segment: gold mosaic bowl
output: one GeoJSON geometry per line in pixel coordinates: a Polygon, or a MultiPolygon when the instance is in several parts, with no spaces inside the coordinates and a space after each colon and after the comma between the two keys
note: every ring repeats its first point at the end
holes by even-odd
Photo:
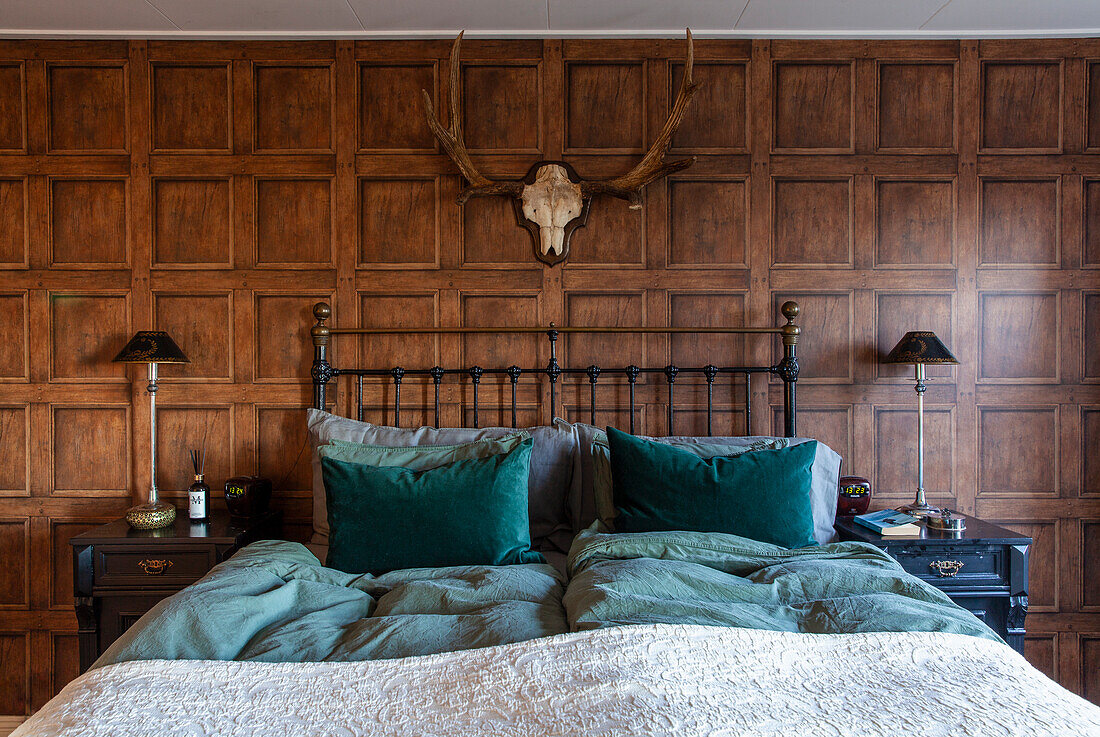
{"type": "Polygon", "coordinates": [[[151,530],[163,528],[173,524],[176,517],[176,507],[170,503],[159,501],[154,503],[148,503],[136,506],[128,510],[125,518],[130,527],[141,530],[151,530]]]}

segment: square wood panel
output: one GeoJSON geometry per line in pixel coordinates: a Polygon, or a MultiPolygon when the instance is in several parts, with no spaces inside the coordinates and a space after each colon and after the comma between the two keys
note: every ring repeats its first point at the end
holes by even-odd
{"type": "MultiPolygon", "coordinates": [[[[851,407],[833,406],[807,406],[804,402],[799,404],[797,411],[797,436],[813,438],[823,443],[842,456],[841,474],[870,475],[871,469],[855,466],[852,414],[851,407]]],[[[780,436],[784,435],[784,416],[782,407],[773,407],[770,435],[780,436]]],[[[765,430],[754,422],[753,433],[761,433],[765,430]]]]}
{"type": "MultiPolygon", "coordinates": [[[[890,292],[880,291],[875,293],[876,307],[875,315],[877,355],[873,357],[874,374],[877,379],[897,380],[909,383],[914,382],[914,370],[911,365],[889,364],[881,363],[902,337],[911,330],[928,330],[934,332],[951,352],[957,350],[954,339],[954,294],[950,292],[931,293],[927,292],[890,292]]],[[[951,365],[928,365],[925,374],[931,379],[951,380],[955,372],[951,365]]],[[[964,352],[962,360],[967,360],[964,352]]]]}
{"type": "MultiPolygon", "coordinates": [[[[484,367],[506,367],[514,364],[524,368],[545,364],[549,357],[546,336],[534,334],[515,335],[471,335],[463,336],[462,364],[466,366],[478,365],[484,367]]],[[[544,324],[539,317],[538,293],[485,294],[465,293],[461,295],[462,324],[466,326],[497,325],[511,327],[538,327],[544,324]]],[[[485,379],[492,382],[509,381],[505,377],[485,379]]]]}
{"type": "Polygon", "coordinates": [[[774,64],[774,94],[773,149],[778,150],[832,152],[847,152],[853,148],[853,65],[849,62],[783,62],[774,64]]]}
{"type": "Polygon", "coordinates": [[[29,569],[30,539],[30,519],[26,517],[22,518],[6,518],[0,518],[0,560],[4,560],[4,565],[0,567],[0,609],[25,607],[29,605],[30,580],[29,569]]]}
{"type": "Polygon", "coordinates": [[[847,266],[852,264],[852,183],[850,179],[828,180],[798,180],[776,179],[773,183],[773,266],[847,266]]]}
{"type": "Polygon", "coordinates": [[[505,65],[469,64],[462,69],[464,131],[468,149],[538,153],[541,149],[540,120],[541,81],[538,63],[526,65],[514,64],[505,65]]]}
{"type": "Polygon", "coordinates": [[[29,637],[27,633],[7,632],[0,632],[0,660],[6,665],[0,672],[0,713],[21,716],[27,713],[30,705],[28,696],[30,679],[29,674],[29,637]]]}
{"type": "MultiPolygon", "coordinates": [[[[681,292],[669,292],[668,302],[669,307],[668,324],[675,327],[739,327],[745,325],[745,293],[681,292]]],[[[746,364],[745,337],[740,335],[700,334],[684,334],[671,336],[669,362],[675,365],[699,367],[709,364],[720,366],[740,366],[746,364]]],[[[703,381],[703,377],[693,378],[689,381],[703,381]]]]}
{"type": "Polygon", "coordinates": [[[228,178],[212,179],[154,179],[152,184],[153,226],[153,265],[161,267],[186,268],[231,268],[233,264],[232,235],[232,206],[231,183],[228,178]]]}
{"type": "Polygon", "coordinates": [[[50,184],[50,251],[52,264],[62,266],[95,266],[112,267],[125,266],[129,259],[128,226],[128,192],[127,179],[51,179],[50,184]]]}
{"type": "MultiPolygon", "coordinates": [[[[707,413],[705,406],[701,408],[684,407],[677,396],[673,420],[673,434],[679,436],[701,437],[708,436],[707,413]]],[[[734,436],[747,434],[745,427],[745,414],[743,409],[726,409],[715,407],[712,412],[710,435],[717,436],[730,435],[734,436]]],[[[665,434],[667,430],[667,418],[665,426],[661,428],[659,434],[665,434]]]]}
{"type": "Polygon", "coordinates": [[[1086,109],[1086,147],[1091,148],[1100,148],[1100,62],[1091,62],[1086,65],[1087,92],[1086,109]]]}
{"type": "Polygon", "coordinates": [[[306,425],[306,411],[300,407],[261,406],[256,406],[257,474],[272,480],[273,490],[282,495],[291,492],[311,493],[312,483],[311,453],[306,425]]]}
{"type": "Polygon", "coordinates": [[[152,143],[154,150],[169,151],[226,151],[230,149],[231,108],[230,103],[230,76],[228,63],[206,65],[188,65],[156,64],[152,65],[152,143]]]}
{"type": "Polygon", "coordinates": [[[0,496],[28,496],[29,463],[28,448],[29,434],[28,411],[24,404],[14,406],[0,406],[0,496]]]}
{"type": "Polygon", "coordinates": [[[264,65],[254,66],[254,94],[255,146],[258,151],[331,151],[332,145],[334,80],[330,66],[264,65]]]}
{"type": "Polygon", "coordinates": [[[79,650],[79,639],[77,634],[72,632],[50,632],[51,646],[51,661],[52,665],[50,683],[50,697],[54,696],[66,685],[80,675],[79,650]]]}
{"type": "Polygon", "coordinates": [[[607,196],[597,196],[592,199],[589,218],[585,227],[575,230],[571,239],[569,265],[642,267],[645,263],[646,244],[645,209],[633,211],[625,201],[607,196]]]}
{"type": "Polygon", "coordinates": [[[1100,180],[1092,179],[1085,179],[1083,184],[1084,188],[1085,209],[1084,220],[1084,244],[1083,265],[1091,267],[1100,267],[1100,180]]]}
{"type": "Polygon", "coordinates": [[[642,63],[606,63],[568,62],[565,73],[565,146],[567,150],[600,149],[625,152],[642,152],[645,148],[645,133],[646,89],[642,63]]]}
{"type": "Polygon", "coordinates": [[[130,431],[128,406],[53,406],[52,411],[52,433],[51,454],[53,465],[53,480],[52,495],[58,496],[130,496],[130,431]]]}
{"type": "MultiPolygon", "coordinates": [[[[746,96],[748,72],[746,63],[710,63],[696,62],[693,67],[693,80],[701,86],[693,97],[681,124],[673,138],[671,146],[673,150],[705,153],[740,152],[748,149],[746,96]]],[[[684,64],[671,63],[668,100],[675,100],[683,76],[684,64]]]]}
{"type": "Polygon", "coordinates": [[[1059,659],[1057,643],[1058,639],[1056,634],[1036,633],[1029,631],[1025,637],[1024,648],[1024,654],[1026,659],[1030,664],[1052,680],[1057,680],[1059,659]]]}
{"type": "Polygon", "coordinates": [[[311,381],[310,373],[313,357],[313,350],[309,329],[314,320],[312,310],[314,303],[321,301],[333,303],[332,295],[324,293],[303,294],[257,293],[254,297],[255,330],[253,352],[255,359],[254,377],[259,381],[290,381],[306,383],[311,381]]]}
{"type": "MultiPolygon", "coordinates": [[[[396,328],[437,327],[439,323],[438,293],[434,292],[402,294],[398,293],[380,294],[367,293],[359,295],[360,326],[375,328],[396,328]]],[[[373,335],[360,338],[359,362],[364,366],[427,368],[440,364],[439,337],[430,335],[412,336],[390,335],[373,335]]]]}
{"type": "Polygon", "coordinates": [[[359,150],[380,150],[406,152],[428,152],[437,150],[436,141],[422,113],[410,115],[410,104],[421,99],[421,90],[427,91],[438,108],[437,68],[435,63],[383,64],[364,63],[359,65],[359,105],[358,138],[359,150]]]}
{"type": "Polygon", "coordinates": [[[25,72],[23,63],[0,63],[0,150],[15,151],[24,150],[26,143],[26,119],[25,72]]]}
{"type": "Polygon", "coordinates": [[[49,120],[48,129],[49,151],[54,152],[82,152],[125,153],[128,147],[128,113],[127,109],[128,89],[126,66],[84,65],[48,65],[47,72],[49,120]]]}
{"type": "Polygon", "coordinates": [[[256,213],[256,264],[266,266],[328,265],[332,263],[332,181],[328,179],[256,179],[255,183],[256,213]]]}
{"type": "Polygon", "coordinates": [[[1090,383],[1100,381],[1100,341],[1096,341],[1096,336],[1100,336],[1100,292],[1082,292],[1083,316],[1082,320],[1084,329],[1083,352],[1083,380],[1090,383]]]}
{"type": "MultiPolygon", "coordinates": [[[[773,314],[778,316],[781,305],[788,300],[794,300],[799,304],[801,311],[798,321],[804,338],[796,348],[800,367],[799,381],[811,383],[850,383],[853,379],[853,314],[852,293],[845,292],[784,292],[773,295],[773,314]]],[[[783,356],[777,346],[773,361],[778,362],[783,356]]]]}
{"type": "Polygon", "coordinates": [[[1095,452],[1096,448],[1100,447],[1100,406],[1086,406],[1081,408],[1081,440],[1082,476],[1080,489],[1082,496],[1100,496],[1100,455],[1095,452]]]}
{"type": "Polygon", "coordinates": [[[1100,702],[1100,637],[1094,635],[1081,635],[1080,643],[1081,695],[1095,704],[1100,702]]]}
{"type": "Polygon", "coordinates": [[[981,123],[980,146],[985,151],[1048,152],[1052,153],[1061,151],[1062,95],[1062,66],[1060,62],[1018,62],[984,61],[981,67],[981,123]]]}
{"type": "Polygon", "coordinates": [[[82,381],[125,381],[126,373],[124,365],[113,363],[113,359],[131,337],[128,298],[121,294],[94,294],[50,293],[50,301],[51,379],[82,381]]]}
{"type": "Polygon", "coordinates": [[[878,179],[876,183],[875,219],[875,266],[906,268],[913,267],[952,267],[955,262],[955,180],[904,180],[878,179]]]}
{"type": "Polygon", "coordinates": [[[0,268],[10,267],[23,268],[27,263],[27,217],[27,181],[23,178],[11,178],[9,179],[0,179],[0,268]]]}
{"type": "Polygon", "coordinates": [[[1033,539],[1033,543],[1029,552],[1028,607],[1029,612],[1055,612],[1059,610],[1060,573],[1062,569],[1057,521],[1052,520],[1038,520],[1029,522],[1009,521],[1000,521],[996,523],[1033,539]]]}
{"type": "MultiPolygon", "coordinates": [[[[567,325],[611,327],[624,327],[643,326],[647,324],[642,293],[567,293],[565,297],[567,325]]],[[[645,364],[642,336],[635,334],[574,334],[566,336],[564,358],[560,359],[563,365],[582,368],[592,364],[622,366],[633,364],[641,366],[645,364]]]]}
{"type": "MultiPolygon", "coordinates": [[[[439,265],[440,229],[438,206],[440,195],[438,178],[417,179],[361,179],[359,186],[359,243],[358,264],[367,267],[409,265],[428,267],[439,265]]],[[[502,198],[486,198],[469,201],[466,208],[476,203],[494,202],[502,198]]]]}
{"type": "MultiPolygon", "coordinates": [[[[917,412],[915,406],[876,406],[874,410],[876,494],[908,499],[915,497],[917,485],[917,412]]],[[[953,499],[956,495],[954,480],[955,458],[955,413],[953,408],[926,405],[924,416],[925,453],[924,462],[924,483],[929,497],[953,499]]]]}
{"type": "Polygon", "coordinates": [[[212,496],[221,496],[215,493],[226,479],[233,475],[233,459],[234,447],[230,407],[209,406],[189,407],[164,405],[158,407],[157,430],[157,484],[159,489],[169,495],[182,496],[193,481],[194,473],[188,450],[205,450],[205,477],[212,490],[212,496]]]}
{"type": "Polygon", "coordinates": [[[28,376],[29,363],[27,333],[27,293],[0,294],[0,380],[22,380],[28,376]]]}
{"type": "Polygon", "coordinates": [[[492,266],[509,265],[519,268],[530,268],[533,260],[533,240],[528,230],[518,224],[512,199],[504,197],[471,198],[462,207],[462,264],[473,266],[492,266]]]}
{"type": "Polygon", "coordinates": [[[979,381],[1026,382],[1053,383],[1060,378],[1060,311],[1058,294],[1054,292],[979,292],[979,381]]]}
{"type": "Polygon", "coordinates": [[[744,180],[732,181],[670,180],[669,184],[670,202],[669,247],[669,265],[694,267],[703,266],[747,266],[747,184],[744,180]]]}
{"type": "Polygon", "coordinates": [[[1058,493],[1060,468],[1059,457],[1058,410],[1054,407],[1011,408],[978,406],[979,473],[978,496],[1014,496],[1025,495],[1055,497],[1058,493]]]}
{"type": "Polygon", "coordinates": [[[878,64],[878,145],[881,150],[944,152],[955,150],[955,97],[956,93],[955,62],[943,62],[883,62],[878,64]]]}
{"type": "Polygon", "coordinates": [[[1058,179],[1028,180],[1002,180],[982,179],[980,185],[981,232],[980,237],[980,265],[1029,267],[1042,266],[1056,267],[1060,260],[1060,184],[1058,179]]]}
{"type": "Polygon", "coordinates": [[[191,361],[187,364],[166,364],[160,368],[161,378],[168,380],[177,378],[232,381],[232,357],[236,351],[233,342],[234,317],[231,307],[231,295],[227,293],[198,294],[190,293],[154,293],[153,298],[154,325],[156,329],[168,332],[191,361]]]}

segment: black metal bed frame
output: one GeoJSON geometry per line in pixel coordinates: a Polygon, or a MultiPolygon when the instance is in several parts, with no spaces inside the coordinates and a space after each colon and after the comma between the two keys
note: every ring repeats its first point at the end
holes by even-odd
{"type": "Polygon", "coordinates": [[[440,425],[440,387],[445,376],[468,377],[472,385],[472,419],[474,428],[479,426],[478,389],[484,376],[507,376],[511,387],[511,425],[517,426],[517,385],[521,375],[549,378],[551,417],[555,411],[559,378],[570,376],[586,376],[590,387],[590,421],[596,423],[596,387],[600,376],[625,376],[629,389],[629,431],[635,433],[635,386],[640,375],[663,375],[668,387],[667,426],[669,435],[673,434],[675,380],[682,375],[703,375],[707,389],[707,435],[713,435],[713,384],[718,375],[745,376],[745,435],[751,435],[751,378],[753,374],[775,375],[782,380],[784,393],[784,435],[792,438],[796,433],[796,386],[799,370],[796,349],[801,329],[794,323],[800,309],[796,302],[788,301],[780,308],[786,324],[774,327],[557,327],[552,322],[549,328],[525,327],[389,328],[334,328],[325,323],[331,316],[331,307],[325,302],[316,303],[312,311],[317,322],[310,328],[314,357],[311,372],[313,387],[313,407],[325,410],[328,383],[338,376],[356,376],[357,419],[364,420],[363,377],[389,377],[394,387],[394,424],[400,426],[401,385],[405,377],[430,376],[434,385],[435,427],[440,425]],[[524,368],[514,365],[503,368],[483,368],[476,365],[466,368],[446,368],[439,366],[428,368],[336,368],[328,362],[328,343],[333,335],[404,335],[529,334],[545,333],[549,342],[550,358],[545,368],[524,368]],[[560,366],[556,354],[557,340],[561,334],[751,334],[780,335],[783,346],[783,357],[777,364],[760,366],[725,366],[679,367],[672,364],[662,367],[641,367],[633,365],[617,368],[604,368],[594,364],[584,368],[560,366]]]}

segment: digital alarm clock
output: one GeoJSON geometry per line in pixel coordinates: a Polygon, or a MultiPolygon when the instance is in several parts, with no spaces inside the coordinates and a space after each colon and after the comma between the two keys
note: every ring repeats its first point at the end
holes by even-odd
{"type": "Polygon", "coordinates": [[[854,476],[842,476],[839,480],[837,515],[857,515],[867,513],[871,497],[871,486],[868,479],[854,476]]]}
{"type": "Polygon", "coordinates": [[[225,482],[225,498],[227,507],[231,516],[235,518],[248,518],[257,516],[267,511],[271,496],[272,485],[269,479],[256,476],[237,476],[229,479],[225,482]]]}

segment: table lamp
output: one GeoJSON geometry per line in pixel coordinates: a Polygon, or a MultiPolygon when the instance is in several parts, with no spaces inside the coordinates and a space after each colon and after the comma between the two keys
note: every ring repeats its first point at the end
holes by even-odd
{"type": "Polygon", "coordinates": [[[923,417],[923,397],[926,390],[925,377],[925,364],[958,364],[958,361],[932,331],[911,331],[906,333],[889,354],[882,362],[886,364],[911,364],[915,366],[915,373],[918,413],[918,440],[917,444],[918,464],[917,490],[914,503],[897,508],[915,516],[931,516],[940,514],[942,510],[928,504],[925,496],[923,464],[924,448],[923,417]]]}
{"type": "Polygon", "coordinates": [[[150,425],[151,441],[150,488],[148,501],[128,510],[126,516],[127,524],[136,529],[149,530],[162,528],[172,524],[176,516],[176,509],[173,504],[159,500],[156,482],[156,417],[155,400],[157,389],[157,366],[161,363],[190,363],[189,359],[167,333],[162,331],[138,331],[114,359],[115,363],[148,364],[148,390],[150,397],[150,425]]]}

